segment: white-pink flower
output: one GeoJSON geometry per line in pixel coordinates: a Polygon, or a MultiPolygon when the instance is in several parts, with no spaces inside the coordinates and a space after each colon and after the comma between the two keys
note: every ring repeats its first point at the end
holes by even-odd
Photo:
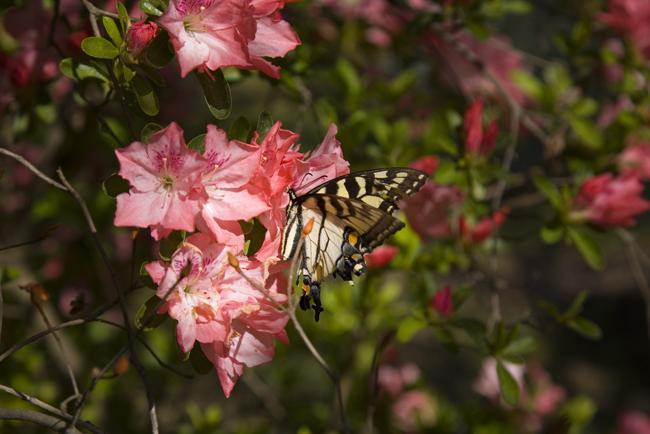
{"type": "Polygon", "coordinates": [[[173,123],[164,129],[152,135],[149,143],[134,142],[127,147],[116,151],[116,155],[120,163],[119,175],[128,181],[131,187],[129,192],[120,194],[117,198],[117,207],[114,225],[120,226],[151,227],[154,238],[159,239],[173,230],[193,231],[195,226],[195,216],[199,212],[202,202],[201,186],[197,182],[207,163],[199,154],[186,146],[183,136],[183,132],[177,124],[173,123]]]}

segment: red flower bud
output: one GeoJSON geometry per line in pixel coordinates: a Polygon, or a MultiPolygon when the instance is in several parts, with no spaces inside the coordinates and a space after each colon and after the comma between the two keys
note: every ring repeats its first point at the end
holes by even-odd
{"type": "Polygon", "coordinates": [[[148,46],[158,33],[159,29],[156,23],[152,22],[139,22],[134,24],[128,29],[126,37],[128,51],[135,56],[139,56],[148,46]]]}
{"type": "Polygon", "coordinates": [[[440,290],[438,290],[431,301],[430,305],[432,309],[442,316],[445,317],[452,315],[454,310],[450,287],[446,286],[440,290]]]}
{"type": "Polygon", "coordinates": [[[391,262],[400,249],[394,246],[387,245],[378,247],[371,252],[365,255],[364,259],[368,268],[378,268],[383,267],[387,265],[391,262]]]}

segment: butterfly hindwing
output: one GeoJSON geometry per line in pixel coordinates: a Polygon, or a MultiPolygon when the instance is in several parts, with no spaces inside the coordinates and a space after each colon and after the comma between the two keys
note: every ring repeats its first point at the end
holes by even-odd
{"type": "Polygon", "coordinates": [[[402,222],[391,215],[402,199],[418,191],[428,178],[425,173],[407,168],[386,168],[353,173],[323,183],[305,194],[297,197],[290,191],[291,201],[287,209],[287,221],[283,236],[282,255],[285,260],[295,258],[299,266],[298,277],[304,287],[300,305],[303,309],[312,307],[316,313],[316,321],[322,309],[320,302],[320,281],[333,274],[351,282],[353,274],[360,275],[366,270],[363,254],[371,251],[404,226],[402,222]],[[304,228],[311,220],[314,224],[308,233],[303,234],[304,228]]]}

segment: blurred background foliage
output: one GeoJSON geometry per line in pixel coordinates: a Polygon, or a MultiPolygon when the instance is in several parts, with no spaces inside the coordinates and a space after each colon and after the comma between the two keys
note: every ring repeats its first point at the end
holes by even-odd
{"type": "MultiPolygon", "coordinates": [[[[63,73],[18,86],[5,67],[1,89],[12,96],[4,99],[0,130],[2,146],[24,156],[49,175],[60,166],[88,203],[121,282],[134,282],[141,265],[164,251],[143,233],[134,240],[131,231],[113,227],[116,161],[113,151],[174,120],[183,126],[188,142],[213,122],[234,135],[249,131],[267,116],[300,134],[304,150],[320,142],[330,122],[339,125],[338,137],[352,169],[408,165],[425,154],[439,157],[433,181],[459,187],[465,198],[450,221],[455,235],[458,215],[474,223],[505,205],[510,210],[504,225],[488,241],[473,243],[456,236],[423,240],[409,225],[391,240],[400,251],[389,265],[371,270],[352,287],[332,280],[323,287],[325,311],[319,323],[300,313],[305,329],[328,362],[339,372],[348,422],[353,432],[392,432],[469,433],[648,433],[650,421],[631,432],[621,428],[631,411],[650,412],[650,357],[645,303],[631,268],[640,255],[641,275],[648,267],[648,219],[642,217],[632,230],[607,231],[567,220],[573,197],[583,179],[611,168],[630,135],[650,139],[649,62],[635,47],[596,18],[608,5],[596,0],[555,1],[485,0],[410,2],[375,0],[323,0],[292,3],[282,11],[303,42],[296,50],[276,62],[283,67],[279,82],[252,71],[225,68],[221,82],[180,76],[165,40],[152,45],[148,64],[123,64],[140,78],[122,98],[89,48],[68,46],[54,56],[63,73]],[[469,104],[478,96],[485,99],[486,118],[498,120],[500,130],[494,154],[473,162],[464,151],[463,116],[469,104]],[[505,97],[471,61],[454,60],[448,35],[460,34],[510,97],[505,97]],[[442,288],[451,287],[453,313],[439,313],[431,300],[442,288]],[[517,153],[511,167],[502,166],[514,139],[517,153]],[[501,48],[487,48],[495,39],[505,43],[501,48]],[[500,182],[505,189],[502,201],[498,193],[500,182]],[[515,104],[522,114],[513,121],[515,104]]],[[[13,160],[1,159],[0,261],[4,309],[0,353],[51,324],[82,318],[113,299],[110,278],[87,233],[82,214],[69,196],[41,182],[13,160]],[[34,283],[44,291],[43,300],[33,301],[34,283]]],[[[143,336],[154,353],[184,377],[162,366],[149,352],[140,351],[157,401],[162,433],[324,433],[340,431],[333,385],[289,326],[290,345],[279,344],[274,362],[246,371],[229,400],[224,398],[213,370],[198,356],[185,361],[176,344],[173,323],[169,318],[143,336]]],[[[57,341],[49,337],[24,347],[0,362],[0,383],[57,406],[73,393],[57,341]]],[[[146,400],[134,369],[125,361],[98,383],[82,414],[107,432],[134,433],[148,430],[146,400]]],[[[58,332],[82,389],[88,386],[93,370],[104,365],[125,343],[124,331],[107,323],[93,322],[58,332]]],[[[47,17],[62,6],[60,30],[89,33],[87,11],[63,1],[43,1],[47,17]]],[[[131,316],[153,295],[153,286],[142,276],[127,295],[131,316]]],[[[41,426],[1,421],[0,432],[44,432],[41,426]]],[[[21,48],[5,28],[0,34],[0,47],[6,56],[21,48]]],[[[0,407],[33,408],[14,396],[0,392],[0,407]]],[[[50,22],[32,15],[32,27],[43,44],[50,22]]],[[[125,4],[133,17],[149,10],[164,4],[125,4]]],[[[111,308],[102,317],[119,324],[119,310],[111,308]]],[[[25,5],[3,3],[4,16],[25,5]]]]}

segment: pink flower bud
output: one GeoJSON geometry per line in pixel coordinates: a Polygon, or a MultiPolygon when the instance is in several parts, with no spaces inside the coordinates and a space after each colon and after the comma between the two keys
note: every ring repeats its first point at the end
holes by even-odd
{"type": "Polygon", "coordinates": [[[467,153],[472,154],[479,154],[481,149],[481,145],[483,141],[483,129],[482,125],[483,103],[482,99],[477,99],[469,106],[464,115],[465,148],[467,153]]]}
{"type": "Polygon", "coordinates": [[[134,24],[128,29],[126,37],[127,45],[129,52],[135,56],[139,56],[148,46],[156,36],[159,30],[158,26],[153,22],[139,22],[134,24]]]}
{"type": "Polygon", "coordinates": [[[410,164],[410,167],[415,169],[420,170],[430,176],[437,169],[438,163],[438,158],[434,155],[429,155],[421,158],[417,160],[410,164]]]}
{"type": "Polygon", "coordinates": [[[636,177],[645,180],[650,179],[650,143],[640,142],[628,146],[619,157],[619,170],[625,175],[636,177]]]}
{"type": "Polygon", "coordinates": [[[451,294],[451,290],[449,286],[447,286],[436,292],[430,304],[433,310],[442,316],[447,317],[453,314],[453,302],[451,294]]]}
{"type": "Polygon", "coordinates": [[[399,250],[397,247],[388,245],[380,246],[373,250],[372,252],[365,255],[364,259],[368,268],[380,268],[385,266],[389,264],[397,254],[399,250]]]}

